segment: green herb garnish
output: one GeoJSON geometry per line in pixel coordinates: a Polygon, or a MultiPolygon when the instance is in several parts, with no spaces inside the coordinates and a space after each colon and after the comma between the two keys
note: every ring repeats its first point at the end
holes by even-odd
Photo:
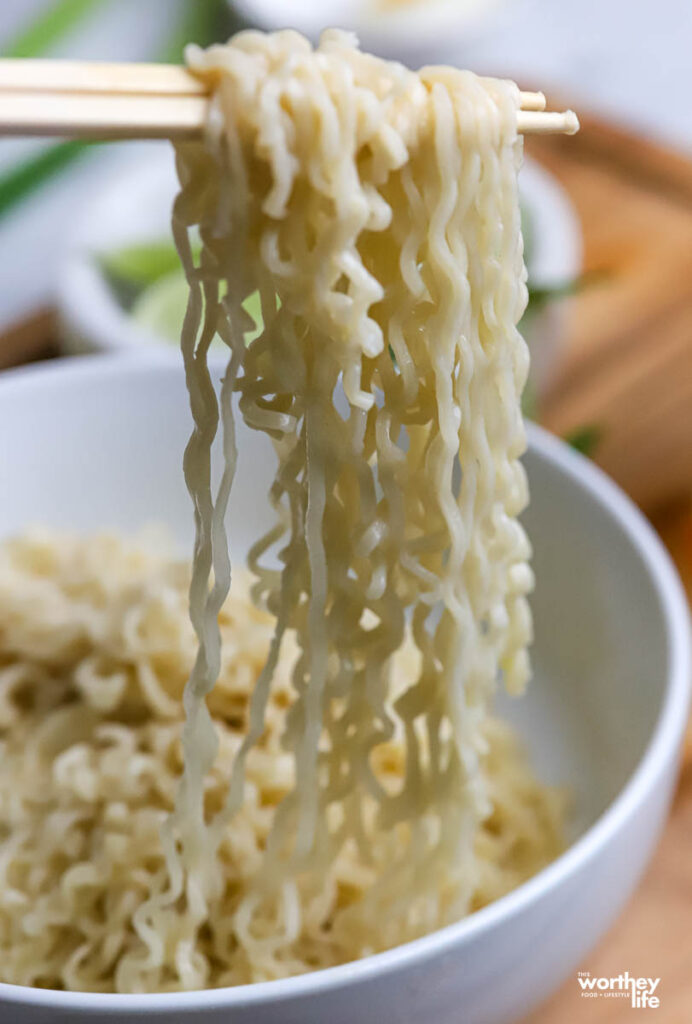
{"type": "Polygon", "coordinates": [[[88,15],[103,4],[104,0],[55,0],[44,8],[32,22],[18,34],[6,48],[3,56],[11,58],[24,58],[41,56],[63,39],[67,35],[88,15]]]}
{"type": "Polygon", "coordinates": [[[591,456],[595,450],[602,436],[602,428],[596,424],[591,424],[577,428],[565,435],[565,439],[569,445],[582,454],[587,456],[591,456]]]}
{"type": "MultiPolygon", "coordinates": [[[[47,146],[36,156],[22,161],[0,176],[0,217],[33,194],[36,190],[101,143],[71,140],[47,146]]],[[[2,57],[41,57],[71,32],[80,22],[102,4],[105,0],[55,0],[5,47],[2,57]]],[[[181,61],[184,44],[192,41],[206,45],[229,34],[230,16],[224,0],[188,0],[173,32],[157,56],[161,62],[181,61]]]]}
{"type": "Polygon", "coordinates": [[[151,285],[164,276],[180,269],[180,259],[174,246],[170,241],[160,240],[127,245],[118,249],[113,249],[99,253],[99,261],[108,278],[138,291],[151,285]]]}

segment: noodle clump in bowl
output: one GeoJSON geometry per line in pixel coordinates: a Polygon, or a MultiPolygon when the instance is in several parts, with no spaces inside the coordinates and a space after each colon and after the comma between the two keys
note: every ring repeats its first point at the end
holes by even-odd
{"type": "MultiPolygon", "coordinates": [[[[130,970],[143,951],[132,917],[161,883],[167,871],[158,831],[173,807],[181,766],[182,690],[195,658],[195,639],[187,611],[189,567],[142,539],[127,542],[115,535],[77,536],[43,530],[0,544],[0,757],[0,834],[4,836],[0,893],[0,960],[3,980],[19,984],[89,991],[133,991],[140,976],[130,970]]],[[[274,978],[342,962],[369,952],[340,930],[339,917],[372,883],[373,869],[353,848],[344,850],[323,877],[302,880],[297,893],[305,917],[299,934],[251,961],[234,935],[234,916],[259,865],[277,805],[292,787],[295,767],[280,743],[287,714],[295,699],[290,673],[297,651],[289,634],[274,680],[261,740],[248,756],[244,804],[218,849],[226,883],[209,908],[209,926],[199,948],[212,967],[204,982],[215,987],[274,978]]],[[[536,872],[560,851],[561,801],[559,794],[537,784],[509,727],[495,718],[484,725],[488,746],[484,761],[493,809],[475,838],[478,871],[474,881],[473,908],[497,898],[536,872]]],[[[272,618],[252,605],[247,578],[238,574],[219,618],[224,650],[220,675],[208,702],[219,740],[218,758],[204,785],[207,812],[219,809],[247,725],[249,700],[267,652],[273,629],[272,618]]],[[[384,784],[402,779],[404,746],[396,737],[378,751],[377,774],[384,784]]],[[[392,684],[401,689],[415,670],[415,655],[409,646],[400,654],[392,684]]],[[[375,866],[389,856],[387,839],[371,828],[367,836],[375,866]]],[[[159,991],[181,985],[161,970],[149,983],[159,991]]]]}

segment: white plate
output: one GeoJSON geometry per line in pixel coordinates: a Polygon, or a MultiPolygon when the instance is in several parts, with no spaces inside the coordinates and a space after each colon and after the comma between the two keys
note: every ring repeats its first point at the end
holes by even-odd
{"type": "MultiPolygon", "coordinates": [[[[531,429],[527,464],[533,499],[526,520],[535,550],[535,677],[525,700],[503,703],[529,743],[540,776],[572,788],[575,810],[571,847],[557,861],[509,895],[455,925],[397,949],[355,963],[296,978],[233,989],[171,995],[125,996],[47,992],[0,984],[0,1020],[24,1024],[119,1020],[134,1024],[154,1019],[171,1024],[402,1024],[426,1019],[441,1024],[492,1024],[520,1020],[570,975],[606,930],[634,888],[654,848],[669,806],[687,714],[690,678],[689,620],[683,591],[662,545],[637,509],[593,464],[538,428],[531,429]]],[[[0,537],[38,521],[77,530],[111,526],[127,531],[156,520],[167,523],[183,544],[190,545],[192,514],[179,467],[190,423],[182,371],[171,361],[100,357],[7,373],[0,376],[0,537]]],[[[274,460],[265,438],[238,425],[239,464],[230,524],[234,558],[241,558],[268,521],[266,494],[274,460]]]]}

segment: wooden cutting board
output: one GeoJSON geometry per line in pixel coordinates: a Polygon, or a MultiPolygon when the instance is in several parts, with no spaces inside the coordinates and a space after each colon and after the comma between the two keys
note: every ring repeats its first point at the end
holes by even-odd
{"type": "MultiPolygon", "coordinates": [[[[581,134],[571,139],[531,139],[526,150],[542,162],[564,183],[578,209],[584,233],[586,270],[595,272],[595,283],[570,301],[566,358],[542,411],[545,422],[560,434],[583,424],[598,424],[603,434],[593,456],[649,514],[671,551],[692,598],[692,161],[586,117],[581,134]]],[[[673,809],[661,843],[645,879],[608,936],[580,967],[595,977],[612,977],[627,971],[633,976],[661,978],[659,1009],[633,1009],[625,999],[582,999],[575,974],[543,1009],[530,1017],[526,1024],[615,1024],[651,1018],[659,1024],[685,1024],[692,1021],[692,736],[690,732],[673,809]]]]}
{"type": "MultiPolygon", "coordinates": [[[[586,271],[592,274],[591,284],[568,302],[566,357],[542,409],[542,420],[561,435],[581,426],[597,426],[602,434],[593,456],[632,496],[660,529],[692,591],[692,161],[592,118],[582,118],[582,131],[574,138],[531,138],[526,152],[542,162],[564,183],[577,208],[584,234],[586,271]]],[[[613,930],[581,967],[600,977],[629,971],[631,975],[660,977],[661,1007],[654,1011],[635,1011],[615,999],[582,1000],[574,977],[529,1024],[620,1024],[654,1012],[657,1024],[692,1022],[692,741],[688,748],[674,808],[661,845],[646,878],[613,930]]],[[[0,367],[58,353],[56,320],[51,311],[44,311],[0,337],[0,367]]]]}
{"type": "Polygon", "coordinates": [[[587,282],[578,296],[571,300],[567,329],[567,352],[558,377],[542,409],[543,422],[560,434],[585,424],[598,426],[602,435],[593,457],[649,512],[692,492],[692,161],[590,118],[582,118],[582,131],[575,137],[534,138],[527,141],[527,152],[543,162],[564,184],[576,207],[583,225],[587,282]]]}

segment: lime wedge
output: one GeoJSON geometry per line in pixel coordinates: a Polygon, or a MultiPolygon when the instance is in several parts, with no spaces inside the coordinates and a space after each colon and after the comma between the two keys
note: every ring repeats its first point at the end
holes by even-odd
{"type": "MultiPolygon", "coordinates": [[[[182,270],[179,269],[166,275],[142,291],[135,301],[131,309],[131,315],[139,326],[169,342],[178,344],[188,299],[188,285],[182,270]]],[[[261,307],[259,293],[255,292],[246,299],[243,306],[256,323],[256,329],[246,335],[246,343],[250,343],[261,332],[262,326],[261,307]]],[[[215,350],[222,350],[226,346],[216,337],[210,346],[215,350]]]]}
{"type": "Polygon", "coordinates": [[[181,329],[187,305],[189,289],[183,271],[179,269],[166,275],[142,291],[135,300],[131,309],[131,316],[138,325],[165,340],[174,344],[179,344],[181,329]]]}

